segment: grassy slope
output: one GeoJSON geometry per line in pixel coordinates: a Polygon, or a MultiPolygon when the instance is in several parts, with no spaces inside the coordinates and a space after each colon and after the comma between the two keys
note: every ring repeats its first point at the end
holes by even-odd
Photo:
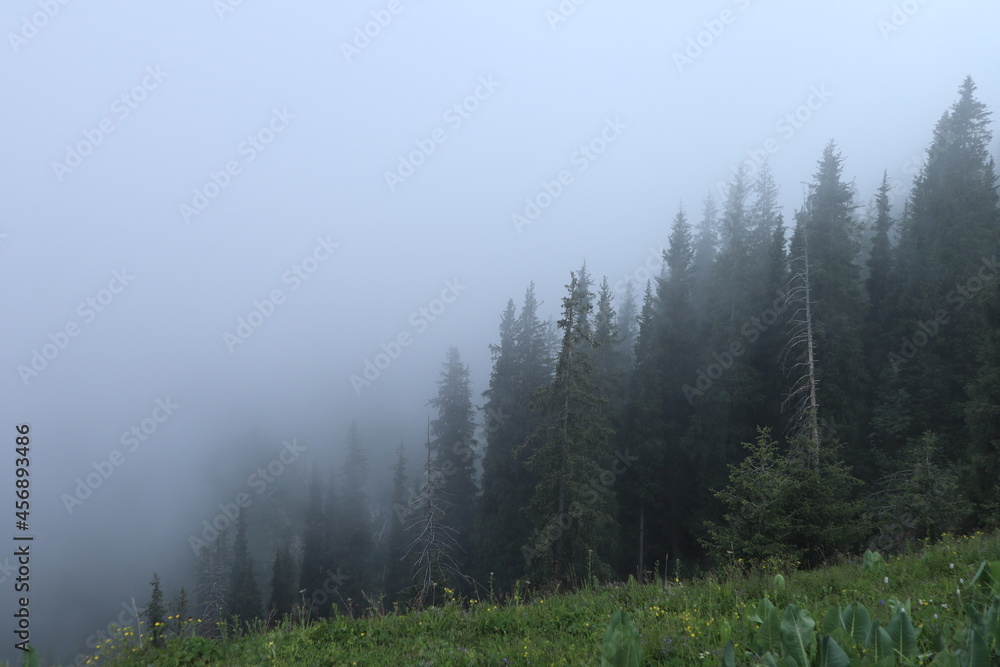
{"type": "Polygon", "coordinates": [[[343,617],[305,627],[287,623],[272,632],[211,643],[199,638],[174,639],[161,651],[110,645],[94,663],[129,665],[211,664],[216,665],[600,665],[601,638],[612,612],[624,608],[640,630],[647,664],[673,665],[719,665],[724,633],[731,631],[739,657],[758,626],[747,617],[763,596],[770,597],[780,608],[790,602],[809,609],[818,621],[832,605],[862,602],[883,625],[889,620],[889,599],[911,600],[913,624],[924,627],[920,637],[923,651],[945,620],[962,616],[957,590],[973,576],[981,560],[1000,560],[1000,534],[978,535],[958,538],[946,537],[939,543],[913,555],[888,559],[886,573],[873,574],[856,562],[809,572],[782,572],[787,582],[783,589],[774,588],[773,575],[783,568],[772,565],[743,574],[735,566],[694,581],[678,581],[641,586],[632,581],[625,585],[597,587],[568,594],[512,600],[504,604],[473,600],[466,612],[456,600],[418,613],[379,616],[356,620],[343,617]]]}

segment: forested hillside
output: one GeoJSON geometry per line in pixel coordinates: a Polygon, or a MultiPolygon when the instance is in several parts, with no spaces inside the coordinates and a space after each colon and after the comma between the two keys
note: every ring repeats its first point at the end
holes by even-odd
{"type": "Polygon", "coordinates": [[[368,468],[364,423],[350,428],[342,461],[314,467],[306,484],[291,474],[278,478],[261,501],[192,540],[198,563],[198,589],[172,613],[199,616],[208,632],[218,620],[279,617],[302,605],[315,616],[434,604],[449,590],[471,597],[530,588],[573,587],[581,582],[690,572],[720,562],[786,562],[808,567],[870,547],[888,554],[941,534],[995,527],[1000,509],[1000,292],[997,280],[1000,218],[989,115],[968,78],[930,134],[925,163],[908,189],[885,178],[877,192],[857,192],[850,175],[850,161],[831,140],[813,168],[802,172],[803,201],[790,220],[777,207],[779,187],[766,166],[738,169],[720,202],[709,196],[697,210],[664,211],[666,248],[661,275],[618,293],[587,263],[568,273],[562,304],[539,304],[526,267],[523,292],[499,314],[487,392],[473,396],[470,372],[456,347],[444,359],[437,396],[428,396],[429,421],[423,448],[400,448],[392,480],[368,468]]]}

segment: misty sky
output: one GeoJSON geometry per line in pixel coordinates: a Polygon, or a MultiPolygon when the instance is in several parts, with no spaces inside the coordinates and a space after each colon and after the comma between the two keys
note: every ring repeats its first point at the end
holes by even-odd
{"type": "MultiPolygon", "coordinates": [[[[679,204],[696,223],[706,194],[719,191],[739,162],[768,154],[789,222],[827,141],[836,139],[864,206],[886,170],[898,189],[896,215],[938,118],[954,102],[963,77],[973,75],[981,101],[1000,110],[996,38],[1000,3],[864,0],[817,4],[719,0],[707,3],[530,0],[504,3],[385,1],[350,3],[184,0],[154,3],[10,0],[4,3],[0,63],[4,94],[0,292],[0,433],[4,433],[2,556],[13,552],[14,424],[32,425],[32,640],[63,655],[117,616],[122,600],[147,601],[152,571],[163,574],[169,596],[193,569],[187,537],[227,494],[212,482],[243,470],[245,452],[270,460],[293,438],[312,454],[340,446],[352,418],[372,450],[372,477],[388,475],[385,456],[400,440],[419,445],[447,346],[456,344],[469,364],[478,404],[490,372],[489,348],[508,297],[519,303],[529,281],[535,280],[543,317],[555,315],[570,273],[586,258],[592,274],[620,285],[655,265],[679,204]],[[62,498],[117,449],[122,455],[110,476],[70,513],[62,498]],[[368,386],[350,380],[399,338],[407,343],[368,386]]],[[[2,572],[4,657],[12,658],[13,579],[2,572]]]]}

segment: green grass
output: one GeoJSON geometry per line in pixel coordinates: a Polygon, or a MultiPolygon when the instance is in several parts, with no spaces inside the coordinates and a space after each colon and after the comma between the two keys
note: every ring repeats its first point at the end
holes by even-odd
{"type": "Polygon", "coordinates": [[[912,623],[920,629],[919,653],[932,652],[931,639],[948,623],[964,623],[961,595],[983,560],[1000,560],[1000,533],[967,537],[944,536],[938,543],[905,556],[886,558],[885,571],[862,568],[860,555],[849,562],[803,573],[772,562],[746,569],[740,561],[692,581],[667,580],[641,586],[633,580],[621,585],[594,586],[569,594],[533,595],[508,601],[456,600],[419,612],[379,615],[358,619],[340,617],[308,625],[286,621],[273,630],[213,641],[192,637],[170,639],[164,649],[138,648],[135,640],[110,642],[94,657],[91,664],[156,665],[601,665],[601,639],[613,613],[622,608],[632,619],[640,632],[645,665],[720,665],[724,643],[733,639],[737,664],[751,664],[744,654],[758,627],[749,617],[764,596],[782,608],[791,603],[809,609],[818,623],[831,606],[862,602],[883,626],[891,619],[891,600],[910,601],[912,623]],[[784,585],[775,582],[775,574],[783,575],[784,585]]]}

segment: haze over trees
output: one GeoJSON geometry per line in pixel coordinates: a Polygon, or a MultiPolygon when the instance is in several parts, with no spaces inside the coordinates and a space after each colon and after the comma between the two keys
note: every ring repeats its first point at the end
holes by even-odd
{"type": "Polygon", "coordinates": [[[251,508],[200,554],[196,614],[207,620],[281,617],[300,608],[318,616],[383,607],[431,605],[449,589],[473,598],[489,588],[506,593],[525,581],[540,588],[571,587],[591,577],[618,579],[664,569],[707,567],[727,553],[747,560],[777,557],[812,565],[871,545],[888,552],[920,539],[995,526],[1000,515],[1000,286],[1000,214],[989,110],[977,100],[975,83],[968,77],[932,131],[924,165],[902,207],[892,207],[887,176],[876,192],[859,192],[848,177],[850,161],[831,140],[811,170],[805,164],[803,202],[788,226],[778,206],[778,186],[768,168],[737,170],[721,202],[710,195],[697,210],[665,211],[663,272],[648,284],[630,285],[621,298],[585,264],[568,274],[562,304],[539,304],[529,275],[524,293],[498,313],[487,391],[474,396],[470,372],[457,347],[447,350],[435,396],[427,397],[428,431],[399,446],[392,469],[369,470],[364,423],[350,426],[340,460],[322,460],[305,486],[288,477],[276,481],[275,509],[251,508]]]}

